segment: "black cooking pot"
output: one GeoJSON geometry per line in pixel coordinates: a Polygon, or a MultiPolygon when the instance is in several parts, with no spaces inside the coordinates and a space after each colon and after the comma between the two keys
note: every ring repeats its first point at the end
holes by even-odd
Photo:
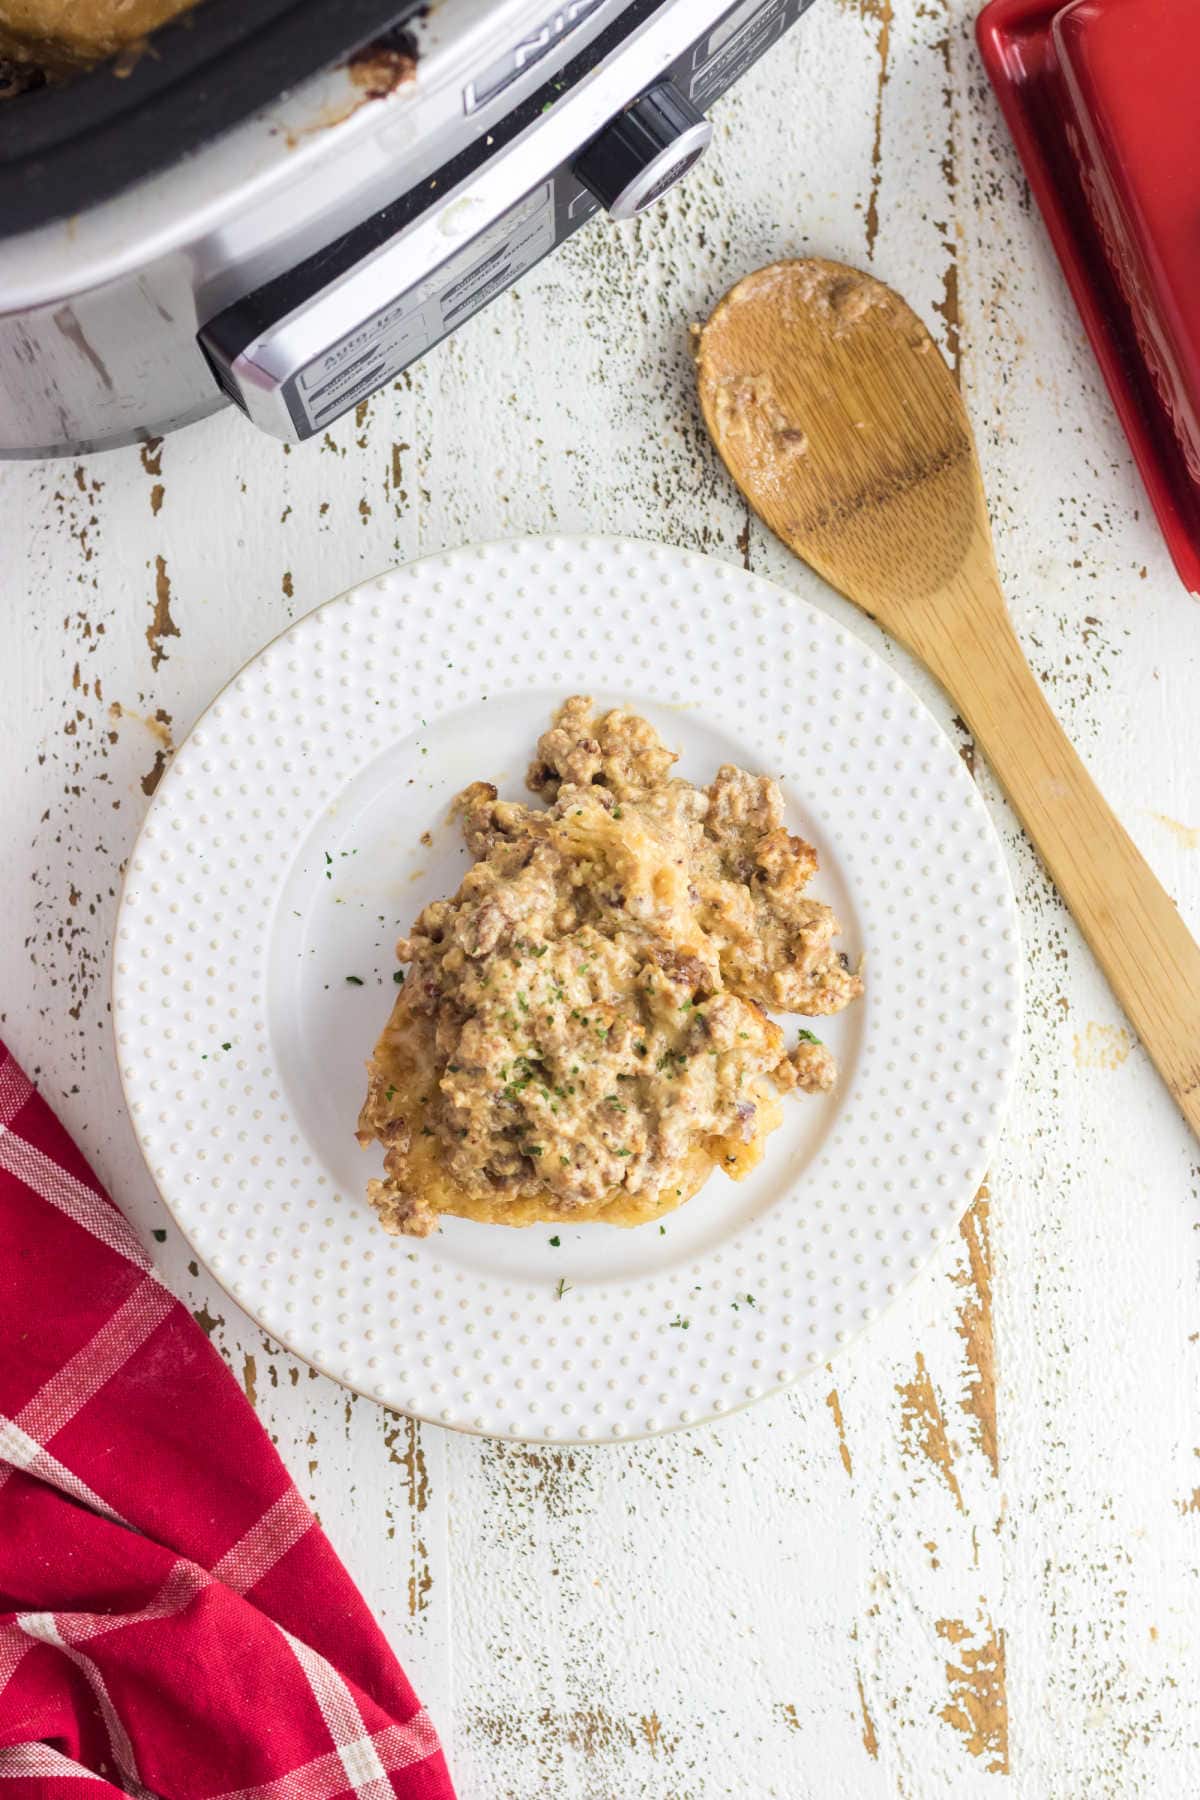
{"type": "Polygon", "coordinates": [[[409,48],[401,35],[405,23],[423,9],[419,0],[201,0],[200,4],[161,27],[146,45],[101,63],[66,80],[0,100],[0,238],[79,211],[118,192],[234,126],[291,87],[365,43],[395,34],[397,48],[409,48]]]}

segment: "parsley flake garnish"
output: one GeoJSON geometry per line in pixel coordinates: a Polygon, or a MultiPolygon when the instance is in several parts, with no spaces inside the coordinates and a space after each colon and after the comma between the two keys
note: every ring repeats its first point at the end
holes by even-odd
{"type": "Polygon", "coordinates": [[[808,1029],[803,1028],[798,1031],[798,1042],[822,1045],[823,1041],[808,1029]]]}
{"type": "Polygon", "coordinates": [[[347,984],[359,987],[364,985],[362,978],[355,975],[348,975],[344,978],[347,984]]]}

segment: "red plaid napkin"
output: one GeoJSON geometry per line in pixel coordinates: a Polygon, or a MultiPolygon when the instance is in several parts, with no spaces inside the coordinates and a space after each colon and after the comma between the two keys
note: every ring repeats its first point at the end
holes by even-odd
{"type": "Polygon", "coordinates": [[[238,1387],[187,1312],[161,1284],[141,1246],[45,1103],[0,1043],[0,1795],[94,1799],[102,1790],[176,1800],[454,1800],[437,1736],[362,1599],[300,1496],[238,1387]]]}

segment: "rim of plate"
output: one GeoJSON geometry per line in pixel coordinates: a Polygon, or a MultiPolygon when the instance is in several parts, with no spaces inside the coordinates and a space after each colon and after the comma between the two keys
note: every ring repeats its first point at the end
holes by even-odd
{"type": "MultiPolygon", "coordinates": [[[[727,1416],[813,1372],[867,1328],[913,1281],[969,1207],[985,1175],[999,1137],[1019,1062],[1023,1008],[1023,966],[1015,896],[1003,849],[984,801],[949,738],[916,693],[859,637],[799,594],[718,558],[671,545],[599,534],[494,540],[428,555],[369,579],[324,602],[272,638],[220,687],[175,753],[143,821],[123,875],[114,936],[111,982],[116,1058],[125,1101],[145,1162],[178,1228],[208,1272],[265,1334],[342,1385],[389,1408],[474,1434],[543,1444],[627,1442],[727,1416]],[[923,816],[924,826],[960,840],[957,853],[974,878],[961,885],[951,868],[925,866],[917,877],[934,912],[941,908],[947,886],[963,885],[970,899],[948,902],[949,913],[966,926],[968,909],[980,940],[976,949],[971,928],[957,932],[957,975],[943,981],[933,1042],[922,1042],[909,1067],[931,1080],[930,1061],[949,1053],[956,1084],[938,1100],[909,1098],[922,1084],[889,1062],[881,1083],[878,1074],[882,1052],[868,1031],[864,1054],[856,1056],[850,1093],[838,1093],[835,1113],[782,1202],[789,1208],[803,1186],[823,1172],[833,1204],[817,1193],[798,1219],[781,1219],[769,1203],[719,1251],[700,1249],[679,1266],[670,1282],[637,1276],[592,1291],[587,1319],[558,1310],[521,1314],[519,1296],[504,1328],[490,1327],[495,1364],[477,1369],[490,1353],[478,1342],[471,1351],[477,1370],[464,1370],[463,1330],[479,1338],[479,1321],[473,1318],[469,1276],[444,1270],[437,1261],[423,1274],[393,1266],[414,1256],[412,1239],[390,1238],[378,1228],[362,1193],[368,1168],[357,1192],[340,1193],[328,1175],[292,1177],[293,1190],[304,1190],[315,1181],[322,1198],[309,1194],[306,1208],[331,1207],[341,1219],[326,1214],[320,1252],[329,1260],[329,1245],[340,1224],[345,1248],[367,1227],[365,1260],[389,1255],[390,1303],[399,1310],[387,1325],[395,1338],[411,1323],[405,1304],[419,1311],[433,1281],[433,1296],[444,1308],[438,1328],[450,1334],[421,1359],[410,1342],[391,1345],[393,1359],[422,1363],[450,1379],[452,1403],[446,1403],[447,1381],[430,1374],[422,1379],[405,1370],[401,1381],[383,1357],[366,1351],[378,1333],[357,1321],[364,1337],[339,1339],[336,1349],[312,1337],[311,1314],[294,1323],[294,1305],[280,1306],[274,1280],[263,1281],[265,1267],[279,1260],[271,1240],[292,1228],[271,1216],[272,1231],[260,1246],[258,1264],[243,1251],[238,1267],[251,1268],[259,1280],[239,1279],[230,1259],[198,1225],[184,1145],[160,1146],[145,1116],[162,1084],[151,1077],[141,1033],[150,1030],[147,1013],[135,1021],[135,1009],[149,990],[130,960],[138,948],[143,961],[149,952],[137,929],[146,894],[159,894],[148,856],[157,875],[170,865],[171,849],[149,848],[167,817],[178,830],[177,800],[197,798],[184,783],[213,775],[231,741],[228,731],[210,761],[208,733],[236,697],[261,699],[270,658],[279,659],[287,645],[317,650],[322,629],[340,617],[348,634],[356,607],[377,621],[388,605],[398,613],[426,593],[426,618],[444,597],[447,580],[462,590],[478,589],[484,568],[514,561],[527,582],[542,582],[558,616],[571,609],[556,584],[571,575],[571,592],[591,598],[590,580],[607,581],[609,598],[625,601],[624,618],[630,620],[632,598],[686,579],[701,622],[711,622],[718,601],[727,614],[744,608],[755,621],[767,623],[767,608],[781,609],[773,618],[783,638],[809,635],[808,652],[829,658],[846,685],[822,696],[828,733],[823,751],[833,753],[842,711],[853,703],[844,690],[857,677],[859,700],[885,699],[880,716],[887,729],[876,733],[873,748],[888,752],[878,797],[893,800],[885,823],[910,826],[910,813],[896,799],[896,784],[909,778],[913,803],[933,805],[923,816]],[[692,1285],[692,1278],[728,1261],[732,1279],[751,1275],[769,1303],[732,1318],[727,1297],[723,1315],[708,1301],[708,1329],[693,1336],[672,1329],[665,1314],[692,1285]],[[514,1367],[513,1345],[527,1346],[537,1329],[546,1329],[545,1349],[558,1351],[561,1336],[574,1339],[573,1353],[528,1360],[541,1377],[531,1394],[519,1365],[509,1379],[518,1398],[480,1397],[466,1382],[495,1384],[495,1369],[514,1367]],[[561,1373],[573,1374],[581,1400],[555,1404],[555,1417],[542,1416],[540,1393],[557,1392],[561,1373]],[[631,1343],[656,1371],[647,1392],[646,1367],[614,1383],[613,1371],[629,1365],[631,1343]],[[867,1165],[880,1173],[851,1177],[858,1199],[842,1198],[847,1170],[857,1170],[863,1143],[871,1149],[867,1165]],[[607,1376],[608,1389],[626,1390],[620,1413],[598,1396],[607,1376]],[[868,1131],[854,1143],[854,1119],[866,1106],[868,1131]],[[979,1018],[971,988],[985,984],[985,1012],[979,1018]],[[951,1042],[950,1008],[956,1003],[965,1009],[951,1042]],[[824,1257],[836,1266],[823,1282],[814,1266],[824,1257]],[[896,1195],[893,1163],[903,1173],[901,1198],[896,1195]],[[900,1147],[906,1126],[916,1159],[900,1147]],[[399,1299],[401,1283],[422,1299],[399,1299]],[[577,1379],[581,1360],[595,1375],[577,1379]],[[465,1287],[466,1295],[445,1294],[448,1287],[465,1287]],[[792,1267],[797,1248],[807,1267],[792,1267]],[[614,1312],[606,1309],[617,1297],[626,1302],[614,1312]]],[[[850,866],[855,913],[861,912],[867,953],[868,1002],[876,994],[876,1016],[894,981],[880,976],[877,944],[868,927],[879,897],[861,886],[856,843],[849,845],[821,798],[845,793],[836,781],[817,793],[792,780],[805,794],[805,827],[818,819],[850,866]]],[[[294,788],[293,805],[302,811],[297,840],[366,765],[391,754],[414,733],[412,708],[393,730],[376,739],[344,772],[315,787],[310,800],[294,788]]],[[[669,707],[693,704],[661,697],[641,658],[632,674],[601,680],[554,679],[537,666],[526,681],[507,681],[505,691],[527,692],[552,687],[563,694],[581,687],[620,690],[630,701],[669,707]]],[[[266,1021],[261,1020],[256,1053],[266,1060],[242,1083],[244,1106],[228,1102],[229,1082],[211,1065],[200,1078],[212,1092],[202,1097],[201,1112],[220,1095],[225,1116],[233,1119],[253,1113],[254,1082],[268,1078],[275,1103],[285,1090],[266,1021]]],[[[753,758],[771,716],[752,705],[750,731],[738,730],[741,713],[717,687],[722,704],[701,714],[753,758]]],[[[257,927],[258,975],[255,1003],[264,1007],[275,909],[290,868],[284,857],[270,897],[270,924],[257,927]]],[[[794,648],[777,652],[759,632],[758,676],[789,691],[790,676],[778,672],[794,662],[794,648]]],[[[199,1071],[190,1063],[185,1079],[167,1056],[169,1081],[179,1081],[172,1108],[160,1111],[159,1124],[179,1130],[180,1109],[195,1096],[184,1087],[199,1071]]],[[[295,1118],[290,1150],[297,1165],[311,1168],[318,1158],[295,1118]]],[[[852,734],[847,741],[863,771],[879,770],[880,757],[860,756],[861,740],[852,734]]],[[[882,831],[883,811],[870,809],[877,836],[891,846],[894,835],[882,831]]],[[[456,707],[430,698],[424,701],[437,721],[456,707]]],[[[922,848],[935,865],[947,855],[944,842],[922,848]]],[[[310,1298],[316,1308],[324,1292],[311,1284],[326,1271],[310,1271],[310,1298]]],[[[928,1020],[913,1019],[914,1041],[928,1038],[928,1020]]],[[[556,1305],[537,1288],[525,1290],[536,1306],[556,1305]]],[[[245,1242],[260,1242],[258,1226],[245,1219],[245,1242]]],[[[919,899],[911,881],[900,897],[911,908],[919,899]]],[[[207,1160],[203,1137],[190,1147],[197,1160],[207,1160]]],[[[900,1011],[929,1012],[920,996],[900,1011]]],[[[547,627],[540,626],[535,657],[545,651],[547,627]]],[[[524,1283],[518,1278],[502,1291],[507,1302],[524,1283]]],[[[170,990],[174,971],[162,964],[160,978],[170,990]]],[[[865,729],[866,715],[861,706],[849,721],[865,729]]],[[[710,657],[706,664],[710,675],[729,666],[710,657]]],[[[855,801],[867,804],[871,796],[859,781],[855,801]]],[[[490,1294],[485,1316],[495,1316],[497,1295],[490,1294]]],[[[590,660],[580,674],[596,677],[597,665],[590,660]]],[[[236,1214],[240,1204],[231,1198],[219,1204],[236,1214]]],[[[291,1225],[308,1232],[312,1222],[296,1218],[291,1225]]],[[[744,651],[735,643],[723,647],[739,659],[744,651]]],[[[416,1240],[418,1252],[439,1240],[416,1240]]],[[[339,1297],[350,1296],[351,1282],[338,1289],[339,1297]]],[[[855,818],[856,804],[837,809],[855,818]]],[[[528,602],[526,588],[518,586],[517,597],[528,602]]],[[[180,903],[163,901],[175,915],[180,903]]],[[[159,1008],[169,1011],[170,991],[159,1008]]],[[[624,633],[635,649],[640,638],[624,633]]],[[[758,764],[770,760],[759,748],[758,764]]],[[[719,647],[719,631],[708,640],[719,647]]],[[[921,971],[932,976],[940,964],[921,971]]],[[[703,1194],[687,1204],[696,1209],[703,1194]]]]}

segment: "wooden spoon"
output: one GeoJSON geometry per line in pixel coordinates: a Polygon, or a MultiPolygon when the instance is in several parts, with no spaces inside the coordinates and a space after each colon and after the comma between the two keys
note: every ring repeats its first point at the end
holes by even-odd
{"type": "Polygon", "coordinates": [[[1200,950],[1167,895],[1094,785],[1047,703],[1020,649],[1001,591],[970,425],[953,377],[925,327],[900,296],[862,271],[814,259],[776,263],[745,278],[722,301],[697,339],[698,379],[705,422],[728,469],[754,509],[790,548],[912,651],[943,685],[988,758],[1122,1005],[1193,1131],[1200,1137],[1200,950]]]}

